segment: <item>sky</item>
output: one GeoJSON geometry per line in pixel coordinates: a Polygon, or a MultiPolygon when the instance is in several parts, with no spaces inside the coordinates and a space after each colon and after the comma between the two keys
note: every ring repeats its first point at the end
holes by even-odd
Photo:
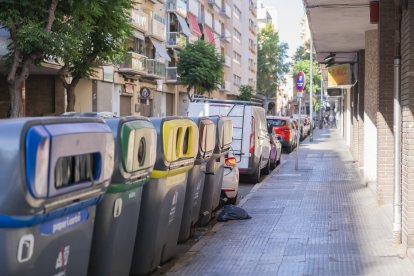
{"type": "Polygon", "coordinates": [[[265,7],[272,7],[276,8],[277,12],[277,23],[279,31],[280,40],[284,42],[288,43],[289,47],[288,53],[291,57],[295,53],[296,49],[300,46],[301,42],[300,36],[301,30],[300,24],[302,16],[304,15],[304,11],[303,4],[302,0],[262,0],[265,7]]]}

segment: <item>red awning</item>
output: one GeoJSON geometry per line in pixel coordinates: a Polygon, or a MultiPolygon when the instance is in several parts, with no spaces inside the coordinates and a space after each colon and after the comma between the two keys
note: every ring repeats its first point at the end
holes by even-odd
{"type": "Polygon", "coordinates": [[[204,24],[203,26],[204,34],[204,40],[214,45],[215,45],[215,41],[213,33],[211,28],[210,28],[204,24]]]}
{"type": "Polygon", "coordinates": [[[197,19],[195,16],[190,13],[187,13],[187,17],[189,25],[191,30],[196,36],[201,37],[202,35],[202,33],[198,24],[197,19]]]}

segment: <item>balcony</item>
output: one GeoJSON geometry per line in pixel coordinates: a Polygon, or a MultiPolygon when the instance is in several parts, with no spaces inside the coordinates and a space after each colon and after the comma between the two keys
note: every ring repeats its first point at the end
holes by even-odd
{"type": "Polygon", "coordinates": [[[230,31],[227,29],[222,29],[222,32],[220,36],[220,39],[224,42],[230,43],[231,41],[230,42],[231,36],[230,31]]]}
{"type": "Polygon", "coordinates": [[[224,59],[225,57],[225,66],[227,67],[231,67],[232,61],[231,57],[230,57],[226,55],[225,55],[224,59]]]}
{"type": "Polygon", "coordinates": [[[144,32],[148,32],[149,26],[148,21],[149,17],[148,14],[145,13],[141,11],[136,10],[132,10],[131,13],[131,20],[132,26],[144,32]]]}
{"type": "Polygon", "coordinates": [[[211,14],[208,12],[206,12],[204,16],[204,18],[202,18],[204,25],[205,23],[208,27],[212,28],[213,26],[212,27],[213,23],[212,14],[211,14]]]}
{"type": "Polygon", "coordinates": [[[252,14],[256,17],[257,15],[257,6],[255,4],[251,4],[250,3],[249,8],[252,14]]]}
{"type": "Polygon", "coordinates": [[[146,68],[147,57],[143,55],[139,54],[135,52],[128,52],[126,56],[126,58],[124,62],[120,65],[119,72],[134,74],[141,74],[143,75],[147,73],[146,68]]]}
{"type": "Polygon", "coordinates": [[[193,0],[189,0],[189,9],[188,9],[193,15],[198,16],[198,14],[200,7],[200,3],[197,1],[193,0]]]}
{"type": "Polygon", "coordinates": [[[165,42],[166,24],[159,21],[161,17],[155,14],[151,20],[149,30],[147,34],[149,36],[157,39],[165,42]]]}
{"type": "Polygon", "coordinates": [[[176,83],[179,79],[178,75],[177,74],[177,67],[167,67],[166,70],[166,82],[169,83],[176,83]]]}
{"type": "Polygon", "coordinates": [[[146,73],[150,76],[154,76],[152,77],[164,79],[165,77],[166,68],[166,64],[157,60],[153,59],[147,59],[146,64],[146,73]]]}
{"type": "Polygon", "coordinates": [[[213,5],[215,5],[220,8],[220,6],[221,0],[208,0],[208,4],[213,5]]]}
{"type": "Polygon", "coordinates": [[[256,47],[253,45],[249,45],[249,50],[254,54],[256,54],[256,47]]]}
{"type": "Polygon", "coordinates": [[[228,81],[224,81],[220,87],[219,88],[220,91],[225,91],[230,92],[231,90],[231,83],[228,81]]]}
{"type": "Polygon", "coordinates": [[[180,48],[178,49],[185,47],[186,43],[187,43],[186,38],[186,36],[178,32],[171,32],[167,33],[167,47],[172,48],[180,48]]]}
{"type": "Polygon", "coordinates": [[[187,5],[185,1],[181,0],[170,0],[165,4],[166,8],[166,11],[169,12],[174,12],[185,18],[187,15],[187,5]]]}
{"type": "Polygon", "coordinates": [[[231,18],[231,14],[232,12],[231,7],[227,4],[226,4],[221,8],[220,13],[221,15],[225,16],[229,19],[231,18]]]}
{"type": "Polygon", "coordinates": [[[252,73],[256,73],[256,67],[254,66],[248,66],[250,72],[251,71],[252,73]]]}

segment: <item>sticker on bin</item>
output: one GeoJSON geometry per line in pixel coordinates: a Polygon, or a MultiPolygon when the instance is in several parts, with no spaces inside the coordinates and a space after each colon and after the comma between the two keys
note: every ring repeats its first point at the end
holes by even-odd
{"type": "Polygon", "coordinates": [[[64,217],[52,220],[52,221],[47,222],[40,225],[40,233],[44,235],[52,235],[58,232],[60,232],[77,225],[82,223],[82,222],[87,220],[89,217],[89,213],[88,209],[83,209],[85,210],[82,210],[64,217]]]}

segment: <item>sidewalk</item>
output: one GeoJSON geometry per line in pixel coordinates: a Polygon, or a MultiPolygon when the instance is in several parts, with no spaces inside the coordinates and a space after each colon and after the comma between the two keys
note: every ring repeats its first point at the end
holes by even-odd
{"type": "Polygon", "coordinates": [[[374,194],[361,181],[348,149],[334,130],[316,130],[314,142],[310,145],[307,141],[300,147],[299,170],[295,171],[295,151],[291,154],[286,162],[263,183],[255,187],[242,206],[253,218],[249,220],[218,223],[213,229],[212,234],[203,238],[174,265],[167,275],[414,275],[414,266],[409,259],[405,258],[400,247],[392,243],[391,219],[392,209],[391,205],[381,206],[377,205],[374,194]]]}

